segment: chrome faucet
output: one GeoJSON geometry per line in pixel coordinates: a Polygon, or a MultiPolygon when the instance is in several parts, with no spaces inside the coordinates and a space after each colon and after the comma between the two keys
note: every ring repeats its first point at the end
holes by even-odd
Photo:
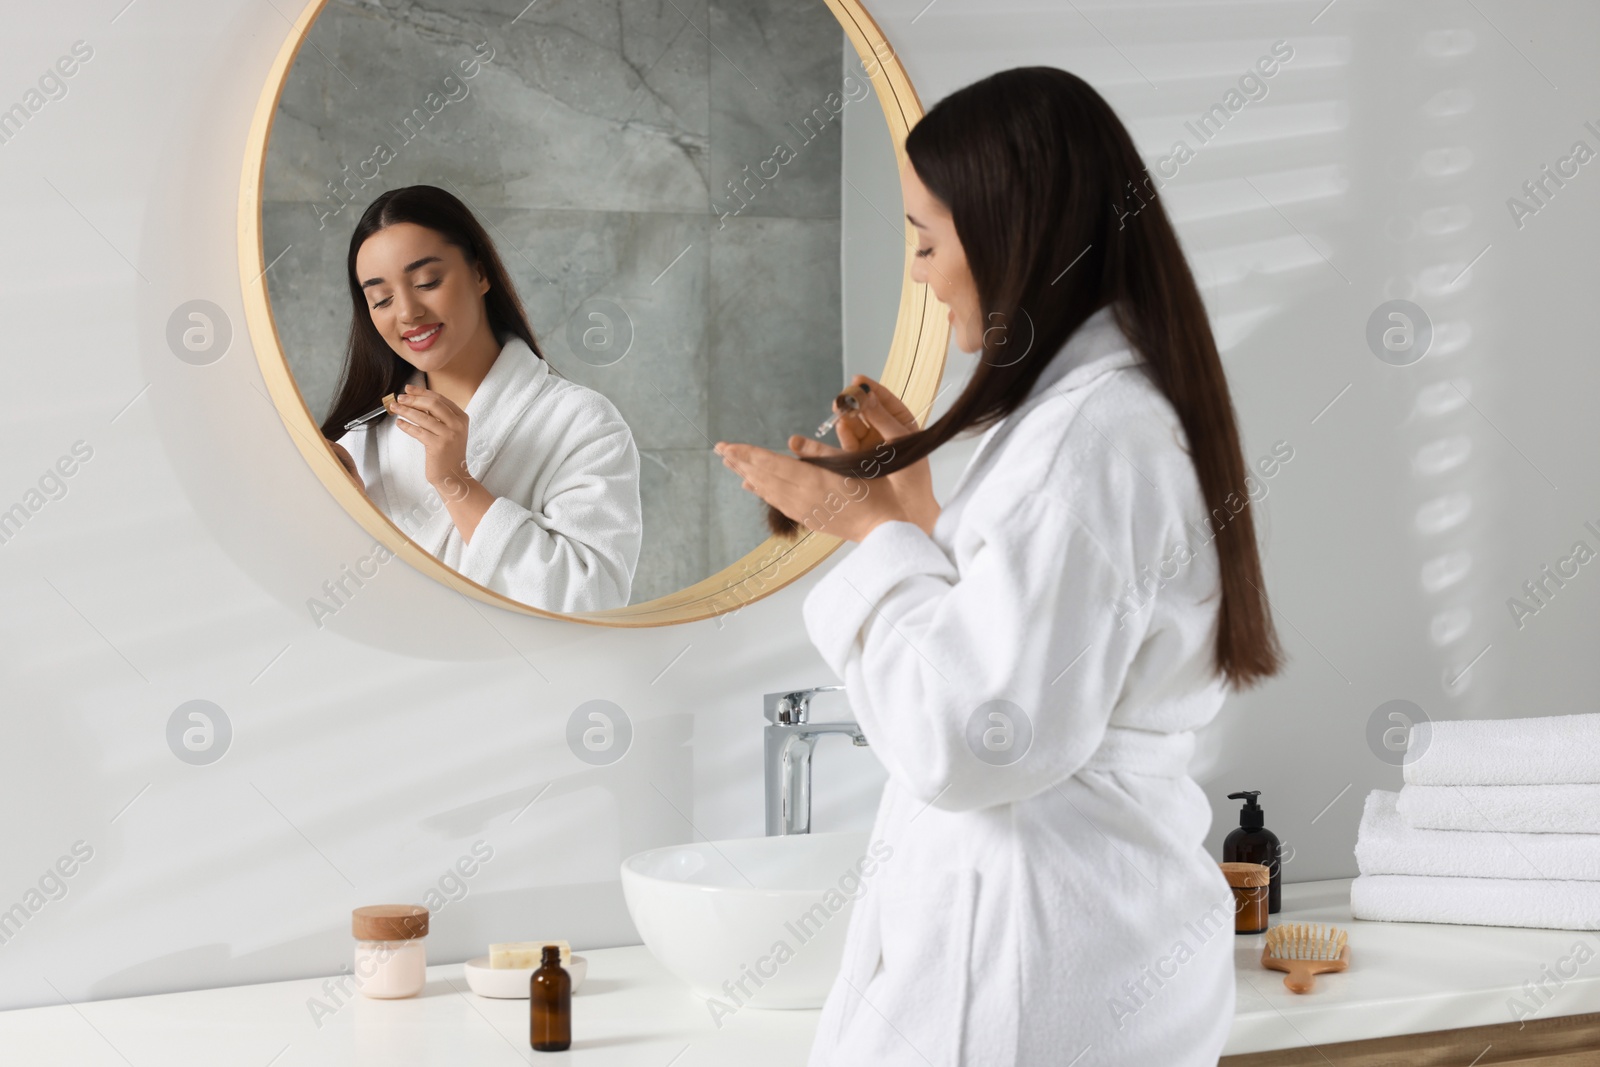
{"type": "Polygon", "coordinates": [[[809,720],[809,701],[818,693],[843,690],[843,685],[829,685],[800,690],[765,694],[764,713],[769,723],[764,729],[764,747],[766,802],[766,834],[770,836],[809,833],[811,809],[811,755],[817,739],[828,732],[849,734],[855,746],[867,746],[868,742],[854,721],[814,723],[809,720]]]}

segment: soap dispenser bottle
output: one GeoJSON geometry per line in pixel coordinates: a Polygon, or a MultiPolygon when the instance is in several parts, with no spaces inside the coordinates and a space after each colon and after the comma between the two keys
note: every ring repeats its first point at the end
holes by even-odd
{"type": "Polygon", "coordinates": [[[1229,794],[1228,799],[1244,799],[1245,803],[1240,812],[1240,827],[1228,833],[1223,845],[1223,861],[1257,863],[1268,867],[1270,873],[1268,914],[1279,912],[1281,903],[1280,843],[1276,835],[1264,828],[1264,814],[1257,802],[1260,790],[1248,790],[1229,794]]]}

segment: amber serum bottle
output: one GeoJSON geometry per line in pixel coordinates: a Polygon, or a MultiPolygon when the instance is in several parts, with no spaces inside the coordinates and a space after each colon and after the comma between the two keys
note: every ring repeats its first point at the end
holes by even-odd
{"type": "Polygon", "coordinates": [[[560,946],[547,945],[543,947],[540,967],[534,971],[530,979],[530,1042],[533,1050],[547,1052],[566,1051],[571,1043],[571,979],[569,974],[560,964],[560,946]]]}

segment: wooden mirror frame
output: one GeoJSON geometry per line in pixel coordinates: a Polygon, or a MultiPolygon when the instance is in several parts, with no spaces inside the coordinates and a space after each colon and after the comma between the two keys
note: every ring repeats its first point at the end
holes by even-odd
{"type": "MultiPolygon", "coordinates": [[[[246,146],[239,195],[238,250],[244,309],[250,338],[269,393],[296,446],[329,492],[366,531],[414,568],[462,594],[507,610],[533,616],[618,627],[646,627],[697,621],[725,614],[780,590],[813,568],[840,546],[840,538],[806,530],[795,540],[771,537],[734,564],[678,592],[637,604],[597,612],[565,614],[534,608],[467,579],[416,544],[351,482],[320,430],[294,380],[271,313],[267,290],[262,197],[267,148],[284,83],[311,26],[329,0],[308,0],[271,67],[252,120],[246,146]]],[[[903,222],[907,246],[901,298],[893,339],[880,380],[896,392],[913,412],[930,408],[943,371],[951,325],[926,285],[914,283],[909,275],[916,242],[913,227],[903,222]]],[[[845,31],[870,77],[891,133],[897,165],[905,164],[904,140],[924,111],[897,56],[859,0],[823,0],[845,31]]]]}

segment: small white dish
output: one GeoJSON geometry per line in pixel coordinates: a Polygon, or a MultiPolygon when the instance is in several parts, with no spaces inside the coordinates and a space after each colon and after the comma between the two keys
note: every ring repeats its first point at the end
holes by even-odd
{"type": "MultiPolygon", "coordinates": [[[[468,960],[464,965],[465,978],[473,992],[482,997],[500,999],[529,999],[531,978],[536,968],[491,968],[489,956],[468,960]]],[[[577,992],[585,976],[587,967],[586,958],[574,953],[565,969],[570,974],[573,994],[577,992]]]]}

